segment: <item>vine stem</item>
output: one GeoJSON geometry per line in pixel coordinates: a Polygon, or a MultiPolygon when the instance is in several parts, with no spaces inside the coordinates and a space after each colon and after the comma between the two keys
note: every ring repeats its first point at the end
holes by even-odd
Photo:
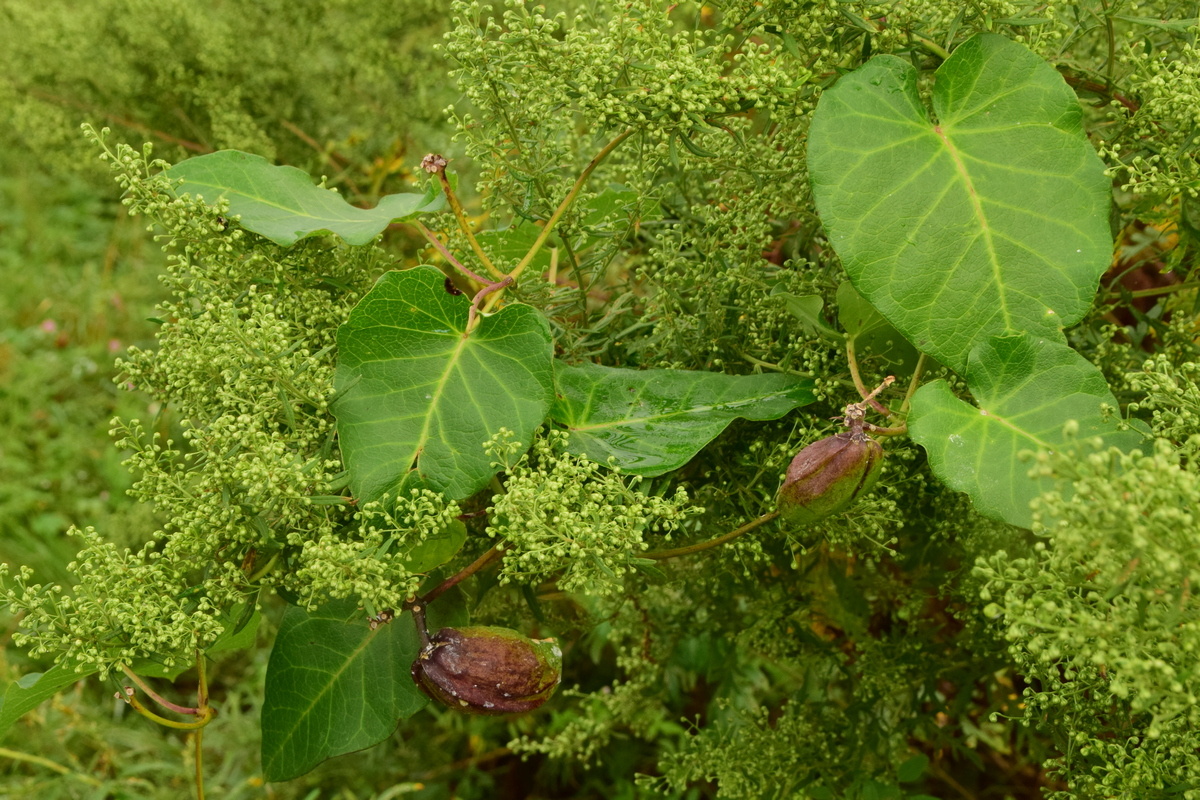
{"type": "Polygon", "coordinates": [[[271,572],[279,559],[281,551],[276,551],[261,568],[256,571],[246,579],[251,583],[255,583],[271,572]]]}
{"type": "Polygon", "coordinates": [[[678,548],[663,550],[642,554],[642,558],[657,560],[663,560],[692,554],[720,546],[753,530],[779,517],[781,512],[777,510],[766,513],[736,529],[710,540],[678,548]]]}
{"type": "Polygon", "coordinates": [[[925,354],[921,353],[916,365],[903,401],[900,410],[900,414],[905,414],[909,409],[911,400],[914,395],[927,364],[927,358],[925,354]]]}
{"type": "Polygon", "coordinates": [[[939,56],[943,61],[950,57],[950,52],[940,45],[933,41],[927,38],[910,32],[910,36],[931,52],[939,56]]]}
{"type": "Polygon", "coordinates": [[[451,588],[495,561],[503,557],[504,552],[499,545],[495,545],[489,550],[469,565],[447,579],[421,597],[417,598],[417,602],[426,605],[451,588]]]}
{"type": "Polygon", "coordinates": [[[908,431],[907,424],[902,424],[898,426],[889,427],[877,426],[866,422],[863,426],[866,431],[883,436],[894,436],[907,434],[908,431]]]}
{"type": "Polygon", "coordinates": [[[468,319],[464,336],[469,335],[476,325],[479,319],[479,308],[484,298],[491,294],[502,290],[514,281],[511,275],[499,281],[487,284],[477,292],[473,299],[469,310],[468,319]]]}
{"type": "Polygon", "coordinates": [[[22,761],[44,767],[65,776],[73,777],[86,783],[91,786],[98,787],[104,785],[101,781],[90,776],[76,772],[65,766],[46,758],[7,748],[0,748],[0,757],[9,758],[16,761],[22,761]]]}
{"type": "Polygon", "coordinates": [[[457,260],[444,244],[421,222],[417,221],[417,226],[425,237],[452,266],[467,277],[479,284],[485,285],[493,282],[480,276],[457,260]]]}
{"type": "Polygon", "coordinates": [[[122,665],[121,669],[128,678],[132,681],[149,697],[160,706],[176,713],[187,715],[197,715],[200,711],[196,708],[192,708],[184,706],[168,701],[156,692],[139,676],[131,670],[128,666],[122,665]]]}
{"type": "MultiPolygon", "coordinates": [[[[515,281],[534,259],[562,216],[572,204],[594,170],[609,154],[634,133],[635,128],[629,128],[614,138],[597,153],[579,175],[571,189],[541,230],[537,238],[521,261],[508,275],[515,281]]],[[[492,310],[502,294],[497,293],[492,296],[484,310],[492,310]]]]}
{"type": "Polygon", "coordinates": [[[561,217],[573,202],[596,167],[614,150],[634,132],[635,128],[629,128],[610,141],[587,165],[576,180],[571,190],[557,208],[550,219],[542,229],[538,237],[522,260],[509,274],[515,280],[534,258],[546,240],[561,217]]]}
{"type": "Polygon", "coordinates": [[[782,373],[809,378],[815,377],[813,372],[805,372],[781,366],[781,365],[765,361],[740,352],[742,358],[752,365],[782,373]]]}
{"type": "Polygon", "coordinates": [[[210,722],[214,715],[211,708],[200,709],[197,714],[197,719],[193,722],[181,722],[162,717],[144,706],[137,698],[132,687],[125,687],[124,692],[117,692],[117,697],[123,700],[141,715],[165,727],[180,730],[198,730],[204,727],[210,722]]]}
{"type": "Polygon", "coordinates": [[[862,380],[857,362],[853,336],[847,336],[846,343],[847,358],[852,379],[857,390],[865,403],[869,404],[873,409],[887,417],[893,416],[893,412],[882,405],[874,398],[880,389],[871,392],[867,390],[862,380]]]}
{"type": "Polygon", "coordinates": [[[501,279],[505,276],[491,261],[477,240],[467,219],[462,205],[452,187],[445,172],[448,162],[442,155],[430,154],[423,158],[421,165],[426,171],[436,176],[458,223],[459,227],[467,238],[474,252],[486,269],[497,279],[501,279]]]}
{"type": "Polygon", "coordinates": [[[1112,13],[1106,0],[1100,0],[1106,29],[1107,47],[1107,55],[1105,67],[1105,75],[1106,81],[1110,86],[1113,81],[1114,68],[1116,63],[1115,54],[1115,33],[1112,18],[1112,13]]]}
{"type": "MultiPolygon", "coordinates": [[[[198,674],[197,703],[200,713],[206,715],[209,721],[212,717],[208,702],[209,697],[206,671],[205,654],[197,648],[196,653],[197,670],[198,674]]],[[[195,758],[195,781],[197,789],[197,800],[205,800],[205,793],[203,775],[203,726],[195,730],[194,736],[195,758]]]]}
{"type": "Polygon", "coordinates": [[[1161,287],[1157,287],[1148,289],[1129,291],[1128,295],[1133,298],[1151,297],[1161,295],[1170,294],[1181,291],[1200,288],[1200,282],[1187,282],[1161,287]]]}

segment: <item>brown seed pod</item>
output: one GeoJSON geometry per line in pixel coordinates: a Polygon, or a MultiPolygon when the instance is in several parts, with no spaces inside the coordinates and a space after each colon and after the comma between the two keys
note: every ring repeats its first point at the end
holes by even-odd
{"type": "Polygon", "coordinates": [[[554,639],[532,640],[510,629],[483,626],[444,628],[431,637],[412,666],[413,680],[426,694],[450,707],[470,713],[494,715],[524,712],[537,708],[551,696],[561,677],[561,652],[554,639]]]}
{"type": "Polygon", "coordinates": [[[812,443],[797,454],[790,465],[778,498],[778,507],[785,520],[800,523],[811,522],[844,509],[872,487],[879,476],[883,457],[882,446],[862,432],[860,424],[849,430],[812,443]]]}

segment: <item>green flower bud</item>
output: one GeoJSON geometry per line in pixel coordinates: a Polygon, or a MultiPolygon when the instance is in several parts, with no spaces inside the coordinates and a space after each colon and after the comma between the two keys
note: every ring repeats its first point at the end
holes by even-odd
{"type": "Polygon", "coordinates": [[[879,475],[882,464],[883,451],[879,443],[864,434],[860,429],[833,435],[805,447],[791,462],[778,498],[778,507],[784,519],[798,523],[808,523],[845,509],[873,486],[879,475]]]}
{"type": "Polygon", "coordinates": [[[554,639],[532,640],[512,630],[498,627],[474,626],[457,629],[443,628],[429,640],[412,666],[413,680],[426,694],[450,707],[470,713],[492,715],[524,712],[537,708],[551,696],[561,677],[561,651],[554,639]]]}

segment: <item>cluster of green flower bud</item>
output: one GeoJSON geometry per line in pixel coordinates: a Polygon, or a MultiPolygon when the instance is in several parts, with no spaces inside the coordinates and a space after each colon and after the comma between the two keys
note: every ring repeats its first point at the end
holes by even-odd
{"type": "MultiPolygon", "coordinates": [[[[669,541],[670,534],[703,509],[693,505],[682,487],[668,498],[643,493],[634,488],[640,478],[627,478],[583,457],[564,452],[566,433],[551,430],[545,437],[536,439],[530,451],[508,467],[504,493],[496,495],[489,516],[488,534],[502,541],[506,553],[501,572],[501,580],[529,583],[554,577],[563,591],[581,590],[591,594],[613,594],[622,591],[633,561],[650,546],[648,533],[669,541]]],[[[503,432],[485,446],[499,466],[505,466],[507,449],[503,432]]]]}
{"type": "Polygon", "coordinates": [[[1200,643],[1200,602],[1192,588],[1200,583],[1200,478],[1193,450],[1182,452],[1160,438],[1146,452],[1058,452],[1038,465],[1040,471],[1063,480],[1068,490],[1047,493],[1035,502],[1035,525],[1044,538],[1022,553],[1019,541],[976,562],[974,574],[985,581],[978,597],[1027,685],[1022,700],[1026,721],[1051,730],[1056,737],[1073,744],[1058,767],[1077,797],[1152,797],[1151,786],[1183,785],[1200,773],[1200,682],[1195,665],[1200,643]],[[1112,736],[1113,726],[1120,726],[1122,736],[1112,736]]]}

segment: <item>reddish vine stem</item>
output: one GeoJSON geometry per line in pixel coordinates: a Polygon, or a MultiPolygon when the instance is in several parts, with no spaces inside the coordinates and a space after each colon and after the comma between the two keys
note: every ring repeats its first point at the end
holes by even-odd
{"type": "Polygon", "coordinates": [[[453,189],[445,172],[448,162],[443,156],[436,154],[429,154],[422,159],[421,166],[425,171],[435,175],[438,180],[461,230],[467,238],[477,257],[491,275],[498,279],[505,277],[504,273],[498,270],[482,248],[475,236],[462,205],[453,189]]]}
{"type": "Polygon", "coordinates": [[[139,676],[131,670],[128,666],[122,665],[121,669],[128,678],[134,683],[149,697],[156,703],[166,709],[184,715],[195,715],[199,714],[199,709],[180,705],[167,700],[156,692],[139,676]]]}
{"type": "Polygon", "coordinates": [[[464,337],[470,333],[475,326],[478,319],[479,309],[484,298],[493,293],[501,290],[513,282],[513,278],[510,274],[502,280],[486,285],[477,292],[472,301],[469,311],[468,320],[464,337]]]}
{"type": "Polygon", "coordinates": [[[484,285],[491,283],[488,279],[482,277],[461,263],[449,250],[423,223],[417,221],[417,226],[425,237],[452,266],[467,277],[479,284],[484,285]]]}
{"type": "Polygon", "coordinates": [[[503,557],[504,553],[497,544],[469,565],[447,579],[424,595],[417,598],[417,603],[426,605],[451,588],[466,578],[485,568],[493,562],[503,557]]]}

